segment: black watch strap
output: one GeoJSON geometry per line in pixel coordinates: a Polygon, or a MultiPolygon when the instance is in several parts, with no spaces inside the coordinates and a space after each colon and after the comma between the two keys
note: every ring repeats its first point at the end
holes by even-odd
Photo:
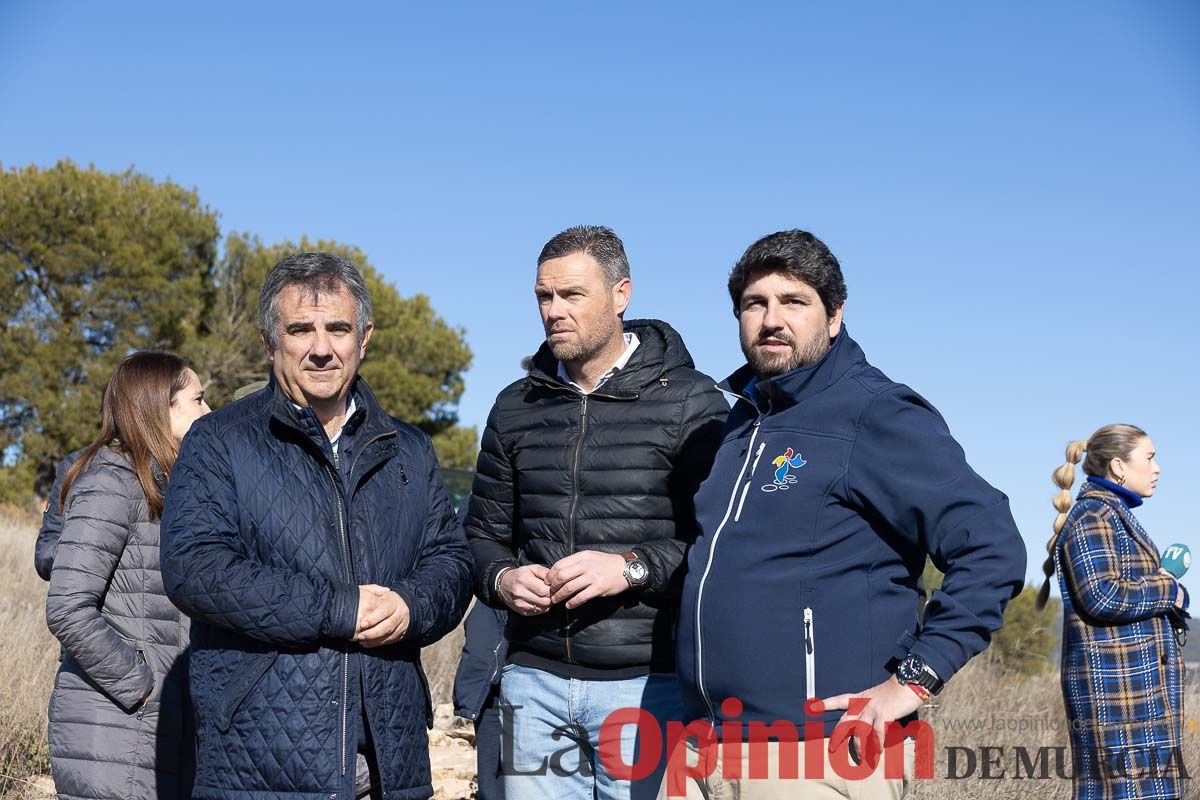
{"type": "Polygon", "coordinates": [[[920,656],[910,653],[900,663],[896,671],[897,680],[902,684],[915,684],[924,688],[932,694],[939,694],[945,684],[932,668],[928,666],[920,656]]]}

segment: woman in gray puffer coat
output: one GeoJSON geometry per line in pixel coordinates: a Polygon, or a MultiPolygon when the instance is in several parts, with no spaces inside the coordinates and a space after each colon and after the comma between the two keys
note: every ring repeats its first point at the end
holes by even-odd
{"type": "Polygon", "coordinates": [[[168,353],[144,352],[129,356],[117,367],[103,392],[101,434],[79,457],[64,479],[61,502],[66,516],[52,569],[47,605],[47,624],[65,650],[49,705],[49,736],[52,770],[58,797],[92,800],[189,797],[194,744],[187,688],[188,620],[166,598],[159,568],[159,526],[165,486],[182,438],[194,420],[208,411],[199,380],[183,359],[168,353]]]}

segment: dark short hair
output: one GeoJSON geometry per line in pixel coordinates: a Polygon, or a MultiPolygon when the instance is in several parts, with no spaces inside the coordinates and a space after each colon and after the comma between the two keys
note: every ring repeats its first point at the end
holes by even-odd
{"type": "Polygon", "coordinates": [[[794,229],[770,234],[759,239],[748,248],[731,271],[728,281],[728,288],[736,315],[740,314],[740,301],[746,286],[756,274],[767,272],[779,272],[805,283],[815,290],[823,303],[827,316],[833,316],[847,299],[847,290],[838,261],[822,241],[806,231],[794,229]]]}
{"type": "Polygon", "coordinates": [[[265,280],[260,293],[258,312],[258,326],[267,338],[272,349],[278,347],[278,327],[279,319],[278,296],[286,286],[297,285],[315,294],[323,291],[336,293],[342,285],[349,291],[355,302],[357,318],[356,322],[358,341],[362,341],[373,313],[371,298],[362,274],[348,259],[330,253],[306,252],[287,256],[272,267],[265,280]]]}
{"type": "Polygon", "coordinates": [[[622,280],[630,277],[630,269],[622,241],[611,228],[603,226],[579,225],[571,227],[557,234],[546,243],[542,249],[537,261],[538,268],[546,261],[577,253],[582,253],[592,256],[600,266],[607,285],[612,286],[622,280]]]}

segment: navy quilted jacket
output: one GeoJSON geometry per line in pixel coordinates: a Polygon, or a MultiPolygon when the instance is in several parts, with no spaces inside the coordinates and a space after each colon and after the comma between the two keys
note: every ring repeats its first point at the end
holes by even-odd
{"type": "Polygon", "coordinates": [[[304,798],[335,800],[353,783],[355,730],[364,698],[385,799],[427,797],[432,794],[426,730],[432,719],[428,686],[418,652],[457,626],[469,601],[471,556],[448,498],[428,436],[386,415],[361,378],[354,388],[358,411],[347,424],[356,426],[348,481],[337,474],[325,434],[310,408],[296,409],[272,381],[268,387],[197,421],[186,438],[173,472],[162,524],[162,570],[168,596],[193,619],[191,690],[197,716],[197,767],[194,798],[304,798]],[[408,602],[411,624],[401,642],[367,651],[351,642],[357,617],[358,583],[390,586],[408,602]],[[349,683],[361,670],[362,690],[349,683]]]}

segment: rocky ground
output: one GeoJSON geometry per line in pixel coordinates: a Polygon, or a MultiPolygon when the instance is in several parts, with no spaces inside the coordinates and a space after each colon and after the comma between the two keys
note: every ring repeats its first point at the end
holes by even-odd
{"type": "MultiPolygon", "coordinates": [[[[474,730],[470,722],[454,716],[451,704],[443,704],[436,708],[434,728],[429,731],[430,756],[434,790],[433,800],[473,800],[476,791],[475,772],[474,730]]],[[[27,783],[26,800],[48,800],[55,797],[54,784],[50,776],[42,775],[27,783]]]]}
{"type": "Polygon", "coordinates": [[[474,744],[474,729],[469,721],[453,716],[452,704],[442,704],[436,709],[434,727],[429,733],[431,765],[435,800],[472,800],[476,791],[476,766],[474,744]]]}

